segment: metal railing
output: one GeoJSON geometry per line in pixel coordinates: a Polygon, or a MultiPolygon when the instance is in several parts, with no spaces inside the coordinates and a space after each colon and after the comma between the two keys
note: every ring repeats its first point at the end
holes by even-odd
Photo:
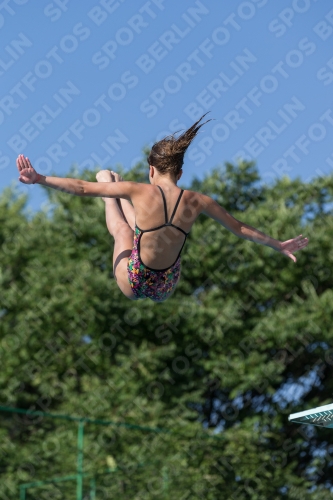
{"type": "MultiPolygon", "coordinates": [[[[90,500],[95,500],[96,494],[96,484],[97,478],[105,475],[114,473],[120,470],[119,468],[111,468],[99,473],[85,473],[83,469],[84,453],[84,432],[86,423],[109,426],[124,427],[133,430],[138,430],[144,432],[163,433],[181,436],[181,433],[177,431],[154,427],[150,427],[133,424],[117,422],[106,420],[83,417],[76,417],[68,415],[54,414],[41,411],[34,411],[23,409],[0,406],[0,412],[23,414],[31,416],[39,416],[70,421],[77,422],[78,426],[77,433],[77,444],[76,448],[77,456],[76,474],[58,477],[50,479],[21,484],[19,487],[20,493],[20,500],[26,500],[26,494],[28,489],[42,487],[49,484],[53,484],[70,481],[76,481],[76,500],[83,500],[83,480],[90,477],[90,500]]],[[[166,494],[168,490],[168,472],[166,467],[163,467],[163,490],[166,494]]],[[[222,436],[211,435],[204,433],[199,437],[221,440],[222,436]]],[[[151,462],[144,464],[137,464],[137,467],[141,467],[153,465],[151,462]]],[[[187,439],[192,439],[187,436],[183,436],[187,439]]]]}

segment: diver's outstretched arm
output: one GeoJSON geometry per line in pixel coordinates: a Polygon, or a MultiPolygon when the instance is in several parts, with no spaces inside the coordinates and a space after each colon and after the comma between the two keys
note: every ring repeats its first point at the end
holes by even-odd
{"type": "Polygon", "coordinates": [[[79,196],[98,197],[123,198],[128,200],[132,200],[132,195],[140,191],[140,184],[126,181],[122,182],[112,182],[108,183],[100,182],[90,182],[79,179],[67,178],[62,178],[38,174],[31,164],[30,160],[22,155],[19,155],[16,161],[17,167],[20,173],[19,180],[25,184],[33,184],[37,183],[51,188],[79,196]]]}
{"type": "Polygon", "coordinates": [[[304,248],[308,245],[308,238],[303,238],[301,234],[295,238],[282,242],[281,242],[242,222],[236,219],[214,200],[208,196],[204,195],[201,195],[201,200],[203,208],[201,213],[205,214],[218,222],[237,236],[244,239],[250,240],[254,242],[268,246],[292,259],[296,263],[296,259],[293,253],[304,248]]]}

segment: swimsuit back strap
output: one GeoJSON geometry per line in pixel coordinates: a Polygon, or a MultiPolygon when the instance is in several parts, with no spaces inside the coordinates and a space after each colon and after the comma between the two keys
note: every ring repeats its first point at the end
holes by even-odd
{"type": "Polygon", "coordinates": [[[180,201],[183,194],[184,190],[182,189],[179,196],[175,206],[171,217],[169,223],[170,224],[172,223],[174,216],[178,207],[180,201]]]}
{"type": "Polygon", "coordinates": [[[166,201],[164,193],[162,189],[159,185],[156,186],[160,189],[163,199],[164,206],[165,218],[165,223],[168,223],[167,208],[166,201]]]}

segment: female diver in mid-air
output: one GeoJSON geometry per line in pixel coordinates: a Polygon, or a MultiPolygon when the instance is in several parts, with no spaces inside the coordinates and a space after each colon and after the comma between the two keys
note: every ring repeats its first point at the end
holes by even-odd
{"type": "Polygon", "coordinates": [[[37,183],[78,196],[104,197],[107,228],[114,238],[113,269],[118,286],[126,297],[132,300],[148,298],[156,302],[164,302],[173,292],[180,278],[180,254],[193,224],[201,213],[211,217],[237,236],[268,246],[297,262],[293,253],[307,246],[309,240],[300,236],[283,242],[273,239],[252,227],[236,219],[214,200],[209,196],[177,187],[177,182],[181,177],[184,154],[200,128],[202,117],[177,138],[173,135],[167,137],[153,145],[148,159],[150,184],[123,181],[119,175],[109,170],[100,170],[96,176],[98,183],[85,181],[78,179],[51,177],[38,174],[32,166],[28,158],[20,154],[17,159],[17,166],[20,174],[19,179],[22,183],[29,184],[37,183]]]}

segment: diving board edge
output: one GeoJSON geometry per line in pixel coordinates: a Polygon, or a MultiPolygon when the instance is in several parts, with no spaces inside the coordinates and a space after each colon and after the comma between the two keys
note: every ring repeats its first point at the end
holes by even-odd
{"type": "Polygon", "coordinates": [[[288,420],[295,423],[306,424],[310,424],[319,426],[324,427],[333,427],[333,404],[323,406],[319,407],[289,415],[288,420]]]}

